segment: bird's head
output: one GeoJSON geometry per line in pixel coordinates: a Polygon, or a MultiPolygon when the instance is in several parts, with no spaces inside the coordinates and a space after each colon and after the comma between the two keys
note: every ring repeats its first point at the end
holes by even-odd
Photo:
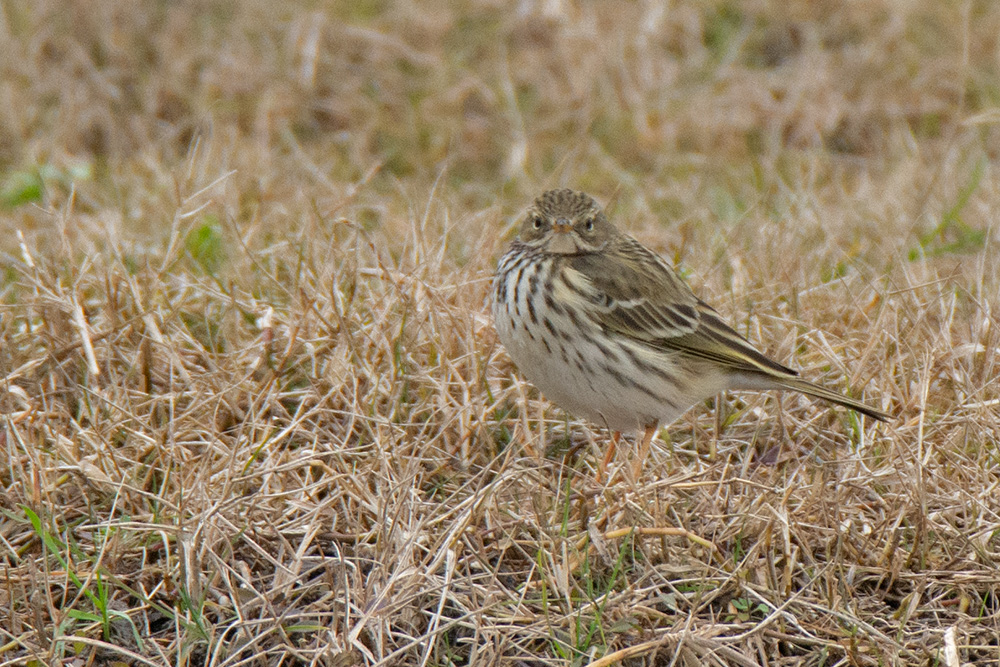
{"type": "Polygon", "coordinates": [[[548,190],[537,198],[527,212],[520,230],[519,237],[522,243],[549,253],[570,255],[600,252],[618,232],[595,200],[586,194],[568,189],[548,190]]]}

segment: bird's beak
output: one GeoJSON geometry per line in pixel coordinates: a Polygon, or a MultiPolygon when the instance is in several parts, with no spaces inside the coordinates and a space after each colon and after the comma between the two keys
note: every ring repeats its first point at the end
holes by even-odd
{"type": "Polygon", "coordinates": [[[568,219],[564,218],[559,218],[554,222],[553,227],[553,232],[562,234],[570,232],[572,229],[572,225],[568,219]]]}

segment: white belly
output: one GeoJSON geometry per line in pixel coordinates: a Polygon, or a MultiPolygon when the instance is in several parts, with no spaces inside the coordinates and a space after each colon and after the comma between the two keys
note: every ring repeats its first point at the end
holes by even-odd
{"type": "Polygon", "coordinates": [[[510,272],[508,290],[513,290],[513,281],[520,278],[521,283],[516,304],[494,298],[493,313],[498,335],[520,372],[550,400],[569,412],[615,431],[638,430],[650,424],[672,421],[695,403],[726,388],[726,380],[721,374],[693,368],[690,362],[680,363],[679,356],[618,336],[610,338],[594,323],[583,318],[572,319],[563,312],[540,305],[543,299],[535,299],[534,318],[527,304],[528,284],[532,267],[526,267],[524,273],[510,272]],[[571,340],[563,333],[573,333],[571,340]]]}

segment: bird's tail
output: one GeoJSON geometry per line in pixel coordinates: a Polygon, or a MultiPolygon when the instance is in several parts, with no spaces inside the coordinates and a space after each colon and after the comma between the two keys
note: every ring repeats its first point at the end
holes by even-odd
{"type": "Polygon", "coordinates": [[[792,390],[837,404],[856,411],[883,422],[888,421],[890,416],[863,403],[821,386],[799,378],[775,378],[774,379],[779,388],[792,390]]]}

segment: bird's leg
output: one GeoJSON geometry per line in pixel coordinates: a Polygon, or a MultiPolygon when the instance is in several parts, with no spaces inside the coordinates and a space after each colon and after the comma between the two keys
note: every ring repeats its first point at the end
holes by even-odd
{"type": "Polygon", "coordinates": [[[644,433],[640,444],[638,457],[635,462],[633,468],[633,478],[638,479],[643,467],[645,460],[648,455],[652,439],[656,432],[658,427],[658,422],[653,422],[645,426],[644,433]]]}
{"type": "Polygon", "coordinates": [[[608,465],[615,456],[618,444],[622,434],[618,431],[613,431],[611,441],[603,459],[597,470],[596,479],[598,483],[603,483],[603,478],[608,465]]]}

